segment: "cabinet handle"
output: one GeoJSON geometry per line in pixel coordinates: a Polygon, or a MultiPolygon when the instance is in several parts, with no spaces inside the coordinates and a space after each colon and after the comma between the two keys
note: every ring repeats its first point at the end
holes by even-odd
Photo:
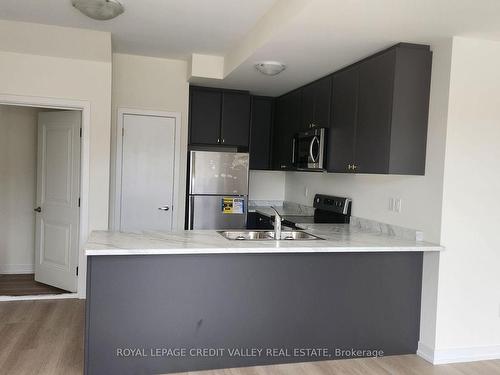
{"type": "Polygon", "coordinates": [[[282,165],[284,164],[280,165],[281,170],[282,169],[285,169],[286,167],[286,165],[282,165]]]}
{"type": "Polygon", "coordinates": [[[220,143],[220,138],[217,138],[217,143],[220,143]]]}
{"type": "Polygon", "coordinates": [[[295,136],[292,140],[292,164],[296,163],[295,162],[295,148],[296,144],[296,140],[295,136]]]}
{"type": "Polygon", "coordinates": [[[352,165],[352,169],[355,170],[359,167],[356,165],[352,165]]]}
{"type": "Polygon", "coordinates": [[[348,170],[351,170],[352,168],[351,164],[348,164],[348,170]]]}
{"type": "Polygon", "coordinates": [[[225,141],[225,140],[226,139],[222,138],[222,143],[226,142],[225,141]]]}

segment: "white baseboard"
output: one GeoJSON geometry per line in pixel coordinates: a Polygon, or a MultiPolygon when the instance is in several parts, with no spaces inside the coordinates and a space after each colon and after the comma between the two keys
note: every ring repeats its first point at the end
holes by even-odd
{"type": "Polygon", "coordinates": [[[475,347],[446,349],[433,349],[420,342],[418,345],[417,355],[429,362],[436,365],[443,364],[487,360],[500,359],[500,345],[496,346],[475,347]]]}
{"type": "Polygon", "coordinates": [[[417,355],[429,362],[433,364],[434,364],[434,349],[431,348],[419,341],[417,351],[417,355]]]}
{"type": "Polygon", "coordinates": [[[0,274],[29,274],[34,273],[34,264],[0,264],[0,274]]]}
{"type": "Polygon", "coordinates": [[[22,301],[33,300],[48,300],[71,299],[80,299],[78,293],[63,293],[65,294],[42,295],[38,295],[16,296],[4,296],[0,295],[0,302],[22,301]]]}

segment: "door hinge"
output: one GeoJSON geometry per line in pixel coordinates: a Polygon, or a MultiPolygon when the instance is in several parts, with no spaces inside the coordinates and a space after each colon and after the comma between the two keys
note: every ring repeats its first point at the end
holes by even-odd
{"type": "Polygon", "coordinates": [[[82,128],[80,128],[80,137],[82,137],[82,128]]]}
{"type": "Polygon", "coordinates": [[[79,272],[79,268],[77,265],[76,270],[76,276],[78,276],[79,272]]]}
{"type": "Polygon", "coordinates": [[[78,207],[82,206],[81,205],[81,198],[79,198],[78,201],[78,207]]]}

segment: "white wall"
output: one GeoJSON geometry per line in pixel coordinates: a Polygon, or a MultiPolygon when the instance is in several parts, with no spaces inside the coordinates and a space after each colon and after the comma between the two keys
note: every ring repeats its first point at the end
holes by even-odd
{"type": "Polygon", "coordinates": [[[285,172],[277,171],[262,171],[254,170],[250,171],[249,180],[249,200],[272,200],[283,201],[285,198],[285,172]]]}
{"type": "Polygon", "coordinates": [[[63,27],[33,23],[0,20],[0,42],[1,50],[11,52],[76,59],[106,62],[111,61],[110,35],[109,33],[87,29],[83,29],[63,27]]]}
{"type": "Polygon", "coordinates": [[[483,357],[500,358],[500,248],[498,235],[500,228],[500,68],[500,42],[460,38],[454,38],[453,45],[444,180],[441,240],[447,250],[440,255],[436,343],[436,362],[455,357],[462,360],[477,359],[483,357]]]}
{"type": "Polygon", "coordinates": [[[8,106],[0,105],[0,273],[32,273],[34,269],[35,249],[35,216],[33,210],[35,206],[36,190],[37,112],[36,108],[8,106]]]}
{"type": "Polygon", "coordinates": [[[184,224],[187,153],[188,115],[189,85],[187,81],[187,61],[120,54],[113,54],[112,114],[112,132],[113,136],[111,153],[112,157],[111,192],[114,192],[114,172],[117,112],[120,107],[176,112],[181,112],[181,151],[179,187],[179,198],[176,204],[178,210],[178,228],[183,228],[184,224]]]}

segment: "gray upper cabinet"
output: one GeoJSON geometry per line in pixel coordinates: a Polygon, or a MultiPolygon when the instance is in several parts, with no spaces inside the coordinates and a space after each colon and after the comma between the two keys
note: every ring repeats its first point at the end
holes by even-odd
{"type": "Polygon", "coordinates": [[[331,98],[332,84],[331,77],[327,76],[303,87],[301,91],[302,94],[301,119],[299,130],[306,130],[315,127],[330,127],[330,118],[331,98]]]}
{"type": "Polygon", "coordinates": [[[301,110],[301,90],[295,90],[276,99],[276,111],[274,129],[272,160],[273,169],[280,170],[286,170],[293,169],[294,155],[294,140],[295,134],[299,131],[301,110]]]}
{"type": "Polygon", "coordinates": [[[327,167],[329,172],[349,172],[379,174],[392,174],[425,175],[425,163],[428,113],[432,56],[429,46],[406,44],[399,44],[394,47],[375,55],[334,74],[333,83],[332,118],[327,159],[327,167]]]}
{"type": "Polygon", "coordinates": [[[330,128],[328,133],[327,152],[327,167],[329,172],[351,172],[354,158],[355,136],[357,117],[359,74],[359,69],[355,67],[342,71],[334,75],[332,81],[333,88],[332,103],[332,119],[330,128]]]}
{"type": "Polygon", "coordinates": [[[391,51],[368,60],[359,66],[359,88],[358,109],[355,142],[355,158],[353,162],[355,171],[359,173],[388,173],[390,148],[391,122],[391,112],[393,97],[394,65],[396,50],[391,51]]]}
{"type": "Polygon", "coordinates": [[[190,144],[200,144],[204,145],[217,144],[220,140],[220,131],[221,111],[222,95],[220,91],[208,88],[190,87],[190,93],[189,140],[190,144]]]}
{"type": "Polygon", "coordinates": [[[252,96],[251,124],[250,151],[250,169],[257,170],[267,170],[271,168],[272,127],[274,112],[274,98],[261,96],[252,96]]]}
{"type": "Polygon", "coordinates": [[[251,169],[294,170],[295,133],[315,127],[328,128],[326,160],[327,172],[349,173],[425,175],[425,167],[432,55],[429,46],[403,43],[394,46],[277,98],[251,97],[249,92],[198,87],[190,87],[189,145],[206,145],[229,146],[248,149],[251,155],[251,169]]]}
{"type": "Polygon", "coordinates": [[[221,132],[221,142],[223,145],[248,147],[249,143],[250,121],[250,95],[246,92],[240,92],[224,91],[222,94],[222,109],[221,132]]]}
{"type": "Polygon", "coordinates": [[[232,146],[248,148],[249,144],[250,120],[250,97],[249,93],[244,91],[226,90],[193,86],[190,89],[189,144],[192,145],[203,145],[232,146]]]}

